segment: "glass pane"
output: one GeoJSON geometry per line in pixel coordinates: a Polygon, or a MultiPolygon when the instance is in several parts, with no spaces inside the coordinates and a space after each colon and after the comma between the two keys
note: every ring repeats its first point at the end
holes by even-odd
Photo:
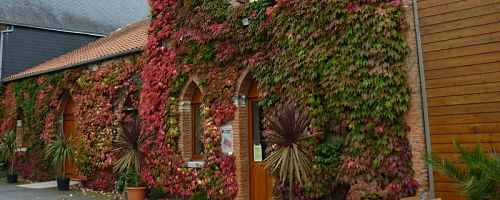
{"type": "Polygon", "coordinates": [[[202,122],[201,118],[200,107],[199,106],[195,106],[194,109],[194,128],[195,132],[194,137],[194,150],[195,150],[194,154],[197,155],[203,155],[204,150],[203,149],[203,133],[202,122]]]}
{"type": "MultiPolygon", "coordinates": [[[[266,157],[265,151],[266,149],[266,145],[264,139],[265,139],[262,133],[263,131],[263,126],[261,112],[262,114],[262,107],[259,106],[257,101],[253,101],[251,106],[252,108],[252,137],[253,135],[252,141],[254,149],[255,152],[255,146],[260,146],[261,148],[260,149],[262,153],[262,159],[263,161],[266,157]]],[[[255,161],[255,157],[254,155],[254,159],[255,161]]]]}

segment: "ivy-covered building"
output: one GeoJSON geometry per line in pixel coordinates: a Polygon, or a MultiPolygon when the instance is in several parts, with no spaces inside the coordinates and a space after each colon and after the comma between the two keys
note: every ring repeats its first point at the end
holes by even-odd
{"type": "MultiPolygon", "coordinates": [[[[455,191],[445,189],[450,182],[435,178],[421,157],[438,144],[450,144],[453,139],[469,142],[496,141],[493,135],[476,140],[441,127],[439,101],[426,94],[439,94],[430,88],[440,84],[437,76],[448,76],[444,71],[427,68],[434,61],[424,61],[430,57],[442,65],[460,51],[438,52],[441,44],[428,38],[442,38],[444,42],[463,37],[428,36],[424,35],[447,31],[441,26],[429,28],[432,17],[446,21],[444,15],[485,6],[474,1],[463,1],[460,6],[436,1],[376,0],[354,2],[346,0],[331,1],[261,0],[252,2],[184,0],[180,1],[150,0],[151,19],[132,24],[86,46],[7,78],[1,94],[0,136],[8,130],[16,130],[26,152],[19,152],[15,159],[17,172],[25,178],[36,181],[52,179],[56,170],[43,156],[43,150],[55,133],[60,132],[78,138],[76,154],[77,162],[67,169],[68,177],[80,180],[86,188],[103,191],[115,190],[114,182],[121,176],[111,170],[119,153],[113,150],[118,131],[113,127],[122,122],[139,118],[142,124],[142,134],[158,134],[141,149],[145,156],[142,162],[141,182],[150,189],[158,188],[166,198],[188,198],[196,194],[206,195],[208,199],[267,199],[274,196],[287,199],[287,183],[278,182],[265,167],[266,156],[281,147],[270,143],[263,132],[269,128],[269,121],[279,115],[284,105],[291,103],[299,110],[306,111],[310,115],[308,132],[321,134],[306,143],[313,165],[313,179],[295,186],[294,194],[302,199],[360,199],[368,195],[377,195],[383,199],[396,199],[413,196],[434,196],[449,199],[463,198],[455,191]]],[[[465,68],[457,65],[444,69],[453,74],[465,68]]],[[[447,87],[458,84],[457,80],[440,79],[447,87]]],[[[489,65],[481,68],[485,72],[499,62],[489,59],[489,65]]],[[[457,108],[463,116],[469,111],[458,104],[457,108]]],[[[452,89],[446,94],[452,96],[459,89],[452,89]]],[[[462,128],[460,134],[467,134],[468,128],[462,128]]],[[[476,125],[485,133],[484,125],[476,125]]],[[[455,124],[451,118],[444,123],[455,124]]]]}

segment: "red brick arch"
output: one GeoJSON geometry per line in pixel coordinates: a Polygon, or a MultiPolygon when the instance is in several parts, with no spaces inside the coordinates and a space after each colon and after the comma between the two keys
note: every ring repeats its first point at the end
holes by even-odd
{"type": "Polygon", "coordinates": [[[179,126],[181,134],[180,136],[179,147],[181,153],[182,159],[186,162],[191,161],[192,157],[192,137],[191,133],[193,128],[191,122],[192,118],[191,111],[191,104],[192,98],[196,88],[199,88],[203,97],[205,93],[203,88],[199,87],[200,80],[197,75],[193,75],[184,85],[179,98],[179,111],[180,113],[179,126]]]}

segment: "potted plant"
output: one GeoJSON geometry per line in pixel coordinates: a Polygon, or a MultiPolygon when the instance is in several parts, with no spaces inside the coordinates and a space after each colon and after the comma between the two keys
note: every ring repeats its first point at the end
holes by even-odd
{"type": "Polygon", "coordinates": [[[287,183],[289,187],[288,199],[294,200],[294,184],[298,183],[301,184],[310,179],[312,175],[312,162],[310,158],[312,157],[304,143],[308,139],[316,136],[319,134],[311,134],[308,130],[310,124],[309,120],[310,116],[306,111],[295,110],[295,106],[291,104],[285,104],[282,112],[276,117],[268,120],[269,122],[269,129],[264,132],[268,138],[267,140],[272,146],[276,147],[264,161],[267,161],[266,168],[270,168],[273,175],[275,175],[279,181],[286,184],[287,183]]]}
{"type": "Polygon", "coordinates": [[[65,137],[63,133],[59,132],[56,136],[50,139],[49,143],[46,147],[46,158],[52,157],[52,163],[57,166],[60,166],[62,171],[61,174],[61,178],[57,179],[57,186],[59,191],[65,191],[69,189],[70,179],[65,177],[66,175],[66,163],[67,159],[73,162],[75,161],[75,157],[73,151],[73,144],[74,139],[71,137],[65,137]]]}
{"type": "Polygon", "coordinates": [[[17,183],[18,175],[14,173],[14,164],[15,152],[17,148],[16,140],[16,136],[13,130],[12,130],[5,132],[3,137],[1,138],[0,139],[0,160],[2,160],[6,161],[10,159],[11,163],[7,177],[7,182],[10,183],[17,183]]]}
{"type": "Polygon", "coordinates": [[[124,122],[120,123],[119,132],[119,136],[115,143],[115,150],[120,155],[118,159],[115,163],[114,172],[127,173],[127,177],[133,177],[126,180],[125,186],[127,193],[127,200],[141,200],[145,199],[145,195],[146,187],[140,187],[140,180],[139,176],[140,172],[142,159],[143,155],[140,150],[140,147],[146,144],[156,134],[141,134],[141,123],[137,120],[130,122],[124,122]]]}

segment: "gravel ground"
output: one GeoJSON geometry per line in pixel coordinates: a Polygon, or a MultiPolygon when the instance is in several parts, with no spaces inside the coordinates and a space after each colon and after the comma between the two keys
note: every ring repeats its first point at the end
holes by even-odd
{"type": "Polygon", "coordinates": [[[0,200],[87,200],[106,199],[106,197],[99,194],[93,193],[84,193],[80,190],[58,191],[57,188],[37,189],[31,189],[19,187],[14,184],[8,184],[0,183],[0,200]]]}

